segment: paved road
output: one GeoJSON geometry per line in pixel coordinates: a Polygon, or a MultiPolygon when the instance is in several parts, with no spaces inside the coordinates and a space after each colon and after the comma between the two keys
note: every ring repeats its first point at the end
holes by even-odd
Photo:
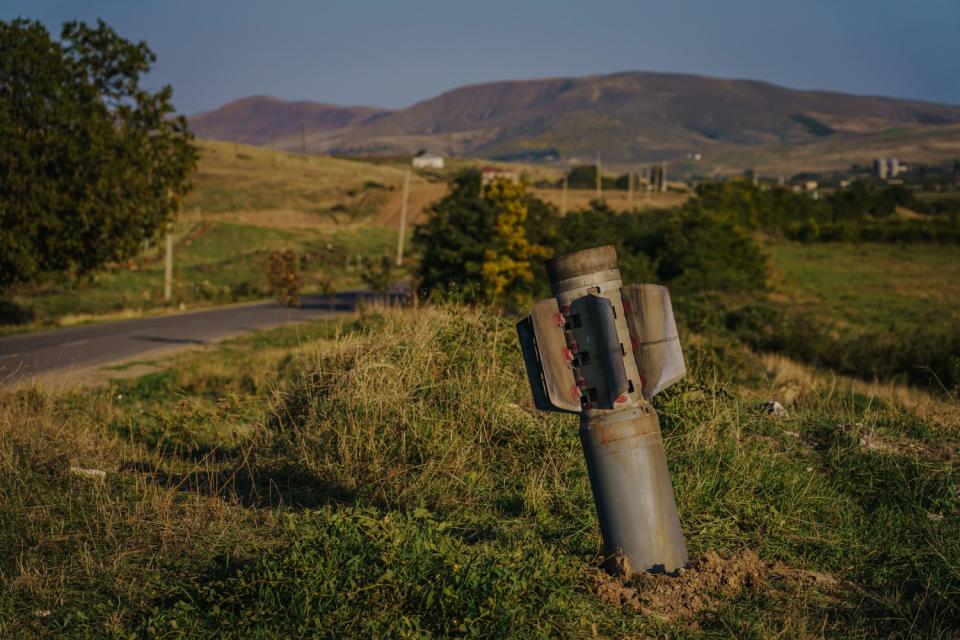
{"type": "Polygon", "coordinates": [[[335,312],[353,311],[360,300],[370,298],[369,292],[356,291],[336,294],[332,306],[326,296],[305,296],[299,309],[283,307],[273,302],[264,302],[168,315],[102,323],[0,338],[0,384],[7,384],[43,374],[74,371],[138,357],[162,349],[206,344],[244,333],[328,316],[335,312]]]}

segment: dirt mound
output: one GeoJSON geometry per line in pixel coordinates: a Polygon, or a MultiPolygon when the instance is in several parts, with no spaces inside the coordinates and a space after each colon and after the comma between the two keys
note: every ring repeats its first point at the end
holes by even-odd
{"type": "Polygon", "coordinates": [[[764,562],[752,550],[745,550],[725,559],[712,551],[691,562],[689,568],[680,570],[676,576],[625,571],[625,576],[618,579],[598,570],[591,574],[591,590],[605,601],[616,606],[628,608],[669,621],[692,619],[699,613],[713,610],[723,600],[747,590],[785,590],[802,586],[815,586],[826,592],[836,592],[850,587],[829,574],[798,570],[779,562],[764,562]]]}

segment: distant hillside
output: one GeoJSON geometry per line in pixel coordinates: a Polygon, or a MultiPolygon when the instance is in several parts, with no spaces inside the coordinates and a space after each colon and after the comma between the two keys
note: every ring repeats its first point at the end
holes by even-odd
{"type": "Polygon", "coordinates": [[[191,120],[198,135],[298,150],[301,146],[300,121],[304,122],[309,152],[343,154],[392,154],[427,149],[450,154],[547,161],[591,158],[599,148],[610,163],[625,163],[682,159],[694,153],[734,157],[737,150],[785,150],[799,146],[862,140],[869,147],[870,139],[894,131],[934,131],[960,122],[960,107],[891,98],[860,96],[831,92],[794,90],[759,81],[719,79],[692,75],[632,72],[600,76],[498,82],[461,87],[401,110],[389,111],[366,108],[342,108],[305,102],[290,103],[268,98],[247,98],[191,120]]]}
{"type": "Polygon", "coordinates": [[[374,120],[386,112],[368,107],[343,107],[305,101],[287,102],[270,96],[253,96],[228,103],[212,111],[191,117],[190,124],[195,134],[202,138],[238,142],[257,145],[268,145],[278,140],[300,135],[301,124],[306,132],[337,130],[374,120]]]}

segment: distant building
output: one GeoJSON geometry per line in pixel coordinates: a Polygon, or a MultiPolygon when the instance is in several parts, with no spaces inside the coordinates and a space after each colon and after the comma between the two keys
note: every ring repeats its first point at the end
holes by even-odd
{"type": "Polygon", "coordinates": [[[519,173],[517,171],[510,169],[506,169],[493,166],[488,166],[481,168],[482,184],[486,185],[497,179],[502,179],[513,182],[519,181],[520,177],[519,173]]]}
{"type": "Polygon", "coordinates": [[[445,161],[443,157],[436,154],[428,153],[413,158],[412,162],[413,168],[424,169],[443,169],[445,165],[445,161]]]}
{"type": "Polygon", "coordinates": [[[892,157],[888,158],[876,158],[874,161],[874,173],[875,177],[881,180],[894,179],[899,175],[907,171],[907,166],[900,163],[898,158],[892,157]]]}
{"type": "Polygon", "coordinates": [[[874,161],[874,173],[877,178],[883,180],[887,178],[888,172],[888,166],[885,158],[876,158],[874,161]]]}
{"type": "Polygon", "coordinates": [[[809,191],[816,191],[818,187],[818,182],[815,180],[806,180],[803,184],[804,190],[809,191]]]}

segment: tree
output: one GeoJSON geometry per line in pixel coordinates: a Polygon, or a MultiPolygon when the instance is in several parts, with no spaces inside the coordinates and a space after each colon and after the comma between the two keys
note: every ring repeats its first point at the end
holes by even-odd
{"type": "Polygon", "coordinates": [[[387,301],[387,295],[395,277],[396,273],[394,258],[389,255],[382,255],[378,257],[365,256],[362,261],[360,278],[367,285],[377,298],[383,301],[387,301]]]}
{"type": "Polygon", "coordinates": [[[732,222],[728,216],[690,206],[667,218],[652,243],[652,252],[656,261],[658,278],[681,291],[749,291],[765,287],[768,269],[766,256],[749,231],[732,222]]]}
{"type": "Polygon", "coordinates": [[[454,180],[450,194],[430,208],[426,222],[415,228],[413,242],[421,256],[418,272],[421,287],[427,292],[446,292],[457,289],[467,301],[495,301],[507,299],[517,302],[526,295],[533,280],[532,259],[548,257],[548,250],[528,237],[528,215],[533,210],[538,222],[545,222],[552,210],[548,206],[527,194],[525,184],[499,179],[484,187],[479,171],[467,170],[459,174],[454,180]]]}
{"type": "Polygon", "coordinates": [[[109,262],[127,259],[140,250],[144,241],[157,238],[171,220],[190,187],[189,179],[198,158],[184,117],[174,117],[169,85],[154,93],[140,87],[141,76],[149,71],[156,57],[144,42],[130,43],[100,20],[95,27],[76,22],[65,23],[57,43],[39,22],[20,19],[0,23],[0,287],[35,281],[48,274],[83,275],[109,262]]]}

